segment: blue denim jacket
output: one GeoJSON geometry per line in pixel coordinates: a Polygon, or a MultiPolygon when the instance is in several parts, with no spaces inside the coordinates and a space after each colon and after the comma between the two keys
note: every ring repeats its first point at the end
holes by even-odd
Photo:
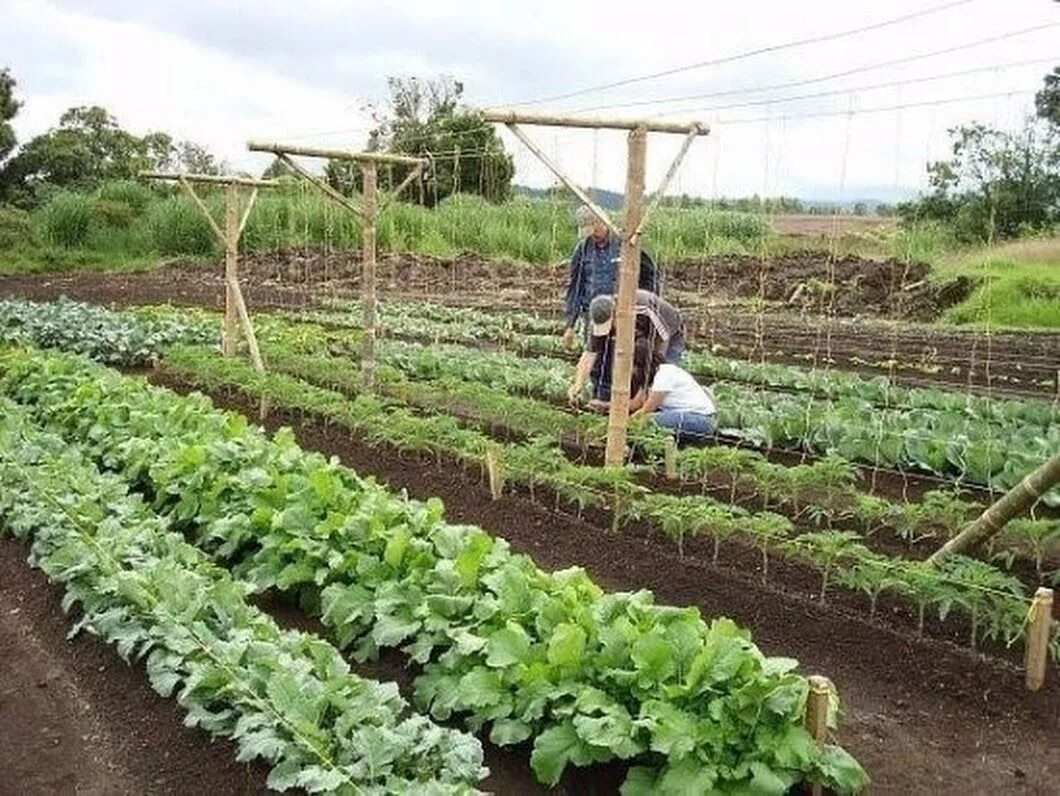
{"type": "MultiPolygon", "coordinates": [[[[577,244],[572,254],[570,264],[570,276],[565,301],[565,317],[567,326],[573,326],[579,317],[585,314],[592,299],[599,295],[616,294],[621,254],[621,238],[611,233],[604,246],[598,246],[591,236],[584,238],[577,244]]],[[[657,293],[659,288],[656,265],[650,256],[642,250],[638,287],[657,293]]]]}

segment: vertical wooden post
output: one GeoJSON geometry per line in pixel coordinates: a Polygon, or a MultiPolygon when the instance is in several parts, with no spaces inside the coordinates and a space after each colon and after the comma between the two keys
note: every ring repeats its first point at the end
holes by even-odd
{"type": "Polygon", "coordinates": [[[1037,590],[1031,608],[1026,647],[1026,686],[1029,690],[1037,691],[1044,685],[1049,657],[1048,652],[1049,639],[1052,621],[1054,590],[1043,587],[1037,590]]]}
{"type": "Polygon", "coordinates": [[[485,459],[486,463],[490,489],[492,500],[498,500],[503,494],[505,476],[503,463],[495,449],[487,450],[485,459]]]}
{"type": "Polygon", "coordinates": [[[363,332],[361,370],[363,389],[370,394],[374,388],[375,358],[375,342],[377,334],[376,259],[377,189],[377,165],[373,160],[362,164],[363,182],[363,196],[362,200],[363,228],[362,300],[363,332]]]}
{"type": "Polygon", "coordinates": [[[665,476],[667,479],[674,480],[678,478],[677,465],[677,444],[676,439],[672,436],[667,436],[665,443],[665,476]]]}
{"type": "MultiPolygon", "coordinates": [[[[809,692],[807,700],[805,718],[805,728],[819,745],[824,743],[827,739],[827,724],[830,698],[832,689],[831,682],[825,677],[817,675],[808,677],[809,685],[809,692]]],[[[822,787],[818,782],[811,785],[811,793],[815,796],[822,796],[822,787]]]]}
{"type": "Polygon", "coordinates": [[[605,466],[621,466],[625,460],[634,337],[634,303],[637,286],[640,257],[639,237],[633,235],[640,225],[643,209],[647,131],[642,124],[630,131],[628,143],[628,165],[625,195],[625,215],[619,279],[614,319],[616,343],[612,371],[609,429],[605,457],[605,466]]]}
{"type": "Polygon", "coordinates": [[[239,228],[238,187],[233,183],[227,183],[225,189],[225,233],[224,237],[225,253],[225,311],[222,344],[222,349],[224,357],[232,357],[236,355],[238,321],[236,299],[232,286],[237,281],[239,228]]]}

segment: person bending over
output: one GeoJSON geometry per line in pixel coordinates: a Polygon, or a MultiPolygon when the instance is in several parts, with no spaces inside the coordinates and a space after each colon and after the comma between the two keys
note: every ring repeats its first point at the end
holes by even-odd
{"type": "Polygon", "coordinates": [[[630,404],[632,420],[648,417],[657,424],[674,432],[678,444],[701,444],[709,439],[716,429],[715,415],[716,409],[713,393],[697,383],[693,376],[678,365],[664,361],[645,338],[635,343],[634,358],[634,386],[642,385],[630,404]]]}
{"type": "MultiPolygon", "coordinates": [[[[611,372],[615,342],[615,325],[613,321],[616,299],[611,295],[603,295],[593,299],[589,306],[589,326],[590,332],[586,346],[578,362],[568,392],[568,399],[572,404],[578,402],[586,382],[591,380],[592,394],[589,408],[604,409],[611,398],[611,372]]],[[[667,301],[646,290],[637,290],[634,303],[635,321],[635,340],[644,339],[662,360],[671,363],[679,362],[685,348],[685,328],[680,311],[667,301]]]]}

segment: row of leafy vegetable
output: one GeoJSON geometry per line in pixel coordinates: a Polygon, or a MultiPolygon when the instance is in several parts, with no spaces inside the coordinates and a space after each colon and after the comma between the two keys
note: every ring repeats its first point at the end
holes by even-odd
{"type": "MultiPolygon", "coordinates": [[[[872,612],[881,593],[908,601],[916,610],[918,632],[922,632],[929,607],[943,620],[957,607],[972,623],[970,642],[975,645],[982,637],[1013,643],[1024,635],[1028,595],[1019,580],[984,562],[957,556],[940,570],[920,562],[886,556],[868,549],[857,534],[833,530],[797,535],[790,519],[768,512],[752,513],[705,496],[652,493],[637,483],[629,468],[603,468],[574,465],[548,440],[524,444],[498,442],[447,417],[418,415],[375,396],[350,397],[279,373],[259,374],[240,361],[218,359],[207,351],[172,350],[163,367],[214,391],[236,388],[250,397],[264,398],[269,405],[316,416],[349,428],[371,444],[385,443],[399,449],[452,457],[484,471],[488,452],[502,461],[507,479],[527,487],[532,498],[544,488],[580,508],[593,506],[612,513],[614,529],[633,519],[643,519],[681,542],[686,536],[708,535],[716,546],[727,540],[737,540],[761,551],[763,579],[767,577],[770,555],[781,554],[798,558],[821,572],[821,600],[825,599],[829,584],[837,583],[868,595],[872,612]]],[[[1054,641],[1053,653],[1060,661],[1060,633],[1054,641]]]]}
{"type": "MultiPolygon", "coordinates": [[[[818,397],[838,400],[847,397],[859,399],[883,408],[916,409],[934,409],[965,413],[974,418],[1009,420],[1044,427],[1060,421],[1060,410],[1050,402],[1030,399],[999,399],[937,388],[911,388],[895,384],[884,376],[871,377],[827,368],[806,368],[774,363],[762,363],[717,356],[703,350],[694,343],[692,349],[686,352],[684,364],[696,376],[709,381],[719,380],[812,394],[818,397]]],[[[520,353],[541,356],[569,356],[558,335],[556,320],[519,312],[493,314],[470,308],[452,307],[430,302],[388,301],[380,305],[379,320],[387,333],[415,339],[466,344],[492,343],[520,353]]],[[[357,328],[362,325],[360,305],[346,300],[329,300],[327,309],[287,316],[305,321],[357,328]]]]}
{"type": "MultiPolygon", "coordinates": [[[[714,387],[719,399],[719,421],[724,430],[758,447],[787,446],[834,454],[880,467],[917,469],[975,484],[1007,490],[1060,447],[1060,424],[1048,422],[1043,426],[1028,421],[1034,402],[983,402],[986,407],[1026,406],[1022,409],[972,410],[971,402],[963,409],[875,409],[871,401],[846,396],[838,400],[816,400],[812,395],[748,390],[729,382],[714,387]]],[[[216,340],[216,329],[187,312],[117,313],[68,302],[51,305],[5,302],[0,313],[0,335],[3,339],[80,351],[108,363],[136,365],[157,357],[165,344],[216,340]]],[[[449,346],[418,347],[396,341],[385,341],[378,347],[381,358],[417,375],[454,376],[561,401],[569,375],[569,365],[559,360],[527,358],[449,346]]],[[[1060,492],[1053,490],[1045,497],[1048,504],[1060,503],[1060,492]]],[[[267,326],[269,320],[258,317],[258,323],[267,326]]]]}
{"type": "MultiPolygon", "coordinates": [[[[945,541],[984,507],[943,490],[930,491],[917,502],[895,502],[865,493],[857,487],[858,470],[848,461],[832,455],[811,463],[785,466],[770,461],[757,451],[723,446],[681,448],[676,455],[677,474],[683,483],[700,485],[705,494],[709,484],[720,482],[727,488],[729,504],[735,504],[738,495],[746,501],[760,500],[765,510],[784,511],[794,522],[828,527],[851,527],[870,536],[886,528],[911,545],[929,538],[945,541]]],[[[468,419],[488,429],[498,428],[540,440],[550,438],[580,446],[583,451],[602,445],[606,434],[606,419],[594,414],[571,414],[531,399],[501,393],[483,384],[444,377],[436,381],[407,381],[399,371],[383,368],[377,374],[377,389],[390,400],[406,405],[468,419]]],[[[322,338],[318,334],[297,335],[285,345],[272,345],[267,349],[271,369],[347,394],[358,394],[361,383],[360,370],[347,359],[304,352],[298,347],[301,339],[315,349],[322,338]]],[[[1017,556],[1033,561],[1039,581],[1060,581],[1060,570],[1047,571],[1050,555],[1060,543],[1060,521],[1053,519],[1021,519],[1012,522],[990,545],[991,556],[1010,565],[1017,556]]],[[[636,431],[637,444],[650,455],[648,462],[658,469],[664,450],[661,433],[651,433],[650,427],[636,431]]]]}
{"type": "Polygon", "coordinates": [[[240,761],[262,758],[272,766],[266,783],[272,789],[354,793],[472,793],[485,772],[481,744],[472,736],[436,725],[423,715],[410,715],[396,685],[364,679],[354,674],[335,647],[309,634],[281,630],[272,619],[247,602],[252,590],[191,546],[117,476],[100,472],[79,447],[37,427],[20,405],[0,398],[0,527],[32,543],[32,562],[65,587],[64,611],[79,605],[81,615],[72,632],[88,631],[115,645],[123,658],[143,660],[152,685],[163,697],[175,696],[186,712],[185,723],[236,742],[240,761]]]}
{"type": "MultiPolygon", "coordinates": [[[[415,678],[417,701],[439,719],[461,715],[472,729],[488,725],[492,741],[505,745],[533,738],[532,766],[542,782],[555,783],[565,767],[618,758],[634,760],[623,793],[747,792],[782,793],[807,776],[842,792],[855,792],[867,784],[863,770],[839,746],[816,746],[802,725],[808,686],[789,659],[764,657],[735,624],[721,618],[705,624],[696,610],[655,606],[650,593],[604,593],[579,569],[547,574],[480,529],[443,522],[441,506],[398,499],[331,460],[301,451],[287,432],[270,439],[240,416],[218,412],[203,398],[176,396],[71,356],[18,351],[0,357],[3,391],[29,408],[35,418],[113,469],[147,496],[153,508],[258,589],[293,590],[317,610],[341,646],[352,646],[358,659],[373,656],[380,647],[400,647],[424,668],[415,678]]],[[[377,400],[336,403],[359,415],[362,429],[387,416],[377,400]]],[[[206,354],[202,361],[239,367],[206,354]]]]}
{"type": "MultiPolygon", "coordinates": [[[[1014,422],[1003,423],[974,419],[955,411],[878,409],[859,399],[826,401],[784,392],[750,391],[733,384],[715,384],[720,432],[756,447],[799,449],[821,454],[835,453],[846,459],[882,468],[925,472],[963,483],[1007,490],[1060,449],[1060,423],[1041,428],[1014,422]]],[[[557,402],[564,400],[571,369],[565,362],[541,358],[529,358],[450,345],[426,345],[383,339],[377,346],[378,361],[395,366],[413,377],[434,379],[447,376],[491,385],[497,389],[557,402]]],[[[1060,491],[1053,489],[1044,499],[1048,505],[1060,505],[1060,491]]]]}
{"type": "Polygon", "coordinates": [[[168,310],[116,312],[102,307],[63,299],[53,302],[32,302],[14,299],[0,300],[0,342],[48,347],[84,354],[103,363],[130,366],[144,365],[159,357],[163,348],[173,344],[205,344],[219,342],[219,326],[203,318],[168,310]]]}

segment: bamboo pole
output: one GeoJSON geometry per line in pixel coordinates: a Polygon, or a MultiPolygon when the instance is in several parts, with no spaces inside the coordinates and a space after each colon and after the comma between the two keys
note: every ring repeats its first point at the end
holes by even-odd
{"type": "Polygon", "coordinates": [[[264,372],[265,369],[251,321],[242,293],[241,288],[237,279],[234,279],[227,285],[232,292],[236,312],[247,341],[252,363],[257,372],[264,372]]]}
{"type": "Polygon", "coordinates": [[[1037,590],[1031,608],[1026,647],[1026,687],[1033,691],[1040,690],[1044,684],[1049,657],[1048,650],[1052,620],[1054,594],[1052,589],[1042,587],[1037,590]]]}
{"type": "Polygon", "coordinates": [[[225,252],[225,308],[222,347],[224,357],[232,357],[236,355],[237,345],[237,315],[235,294],[238,289],[237,279],[239,226],[238,189],[233,182],[225,187],[225,230],[224,234],[225,252]]]}
{"type": "Polygon", "coordinates": [[[1024,478],[1014,487],[986,510],[974,521],[968,525],[956,536],[947,542],[928,559],[929,564],[939,565],[950,556],[972,550],[999,532],[1007,522],[1026,511],[1046,492],[1060,481],[1060,454],[1054,456],[1024,478]]]}
{"type": "Polygon", "coordinates": [[[424,158],[384,153],[355,151],[259,141],[250,141],[247,145],[249,150],[254,151],[268,152],[278,155],[292,155],[351,161],[361,163],[379,163],[402,164],[414,166],[424,162],[424,158]]]}
{"type": "MultiPolygon", "coordinates": [[[[809,691],[806,704],[805,723],[805,728],[818,745],[824,744],[827,740],[828,718],[829,705],[832,688],[830,681],[825,677],[817,675],[808,677],[809,685],[809,691]]],[[[822,786],[818,783],[814,783],[811,788],[812,796],[822,796],[822,786]]]]}
{"type": "Polygon", "coordinates": [[[250,215],[252,208],[256,201],[258,194],[258,188],[254,186],[248,198],[238,226],[237,239],[241,238],[250,215]]]}
{"type": "Polygon", "coordinates": [[[295,161],[284,152],[278,152],[278,157],[290,168],[296,173],[319,189],[332,199],[363,220],[363,211],[356,203],[335,189],[324,180],[315,176],[295,161]]]}
{"type": "Polygon", "coordinates": [[[677,465],[677,444],[676,439],[672,436],[667,436],[665,443],[665,456],[664,460],[665,470],[665,476],[667,479],[674,480],[678,478],[677,465]]]}
{"type": "Polygon", "coordinates": [[[151,171],[140,171],[139,177],[160,180],[185,181],[203,183],[210,183],[226,185],[233,184],[248,187],[275,187],[279,185],[278,181],[274,180],[250,178],[233,175],[215,175],[191,173],[175,173],[151,171]]]}
{"type": "Polygon", "coordinates": [[[378,213],[382,213],[385,208],[400,195],[403,190],[422,174],[426,162],[422,162],[414,167],[406,177],[399,185],[388,192],[381,201],[378,209],[378,213]]]}
{"type": "MultiPolygon", "coordinates": [[[[640,261],[640,243],[631,236],[623,239],[617,299],[614,318],[616,343],[612,373],[608,436],[605,457],[605,466],[621,466],[625,461],[634,339],[634,305],[640,261]]],[[[625,195],[625,212],[624,227],[633,231],[639,225],[643,211],[647,131],[644,126],[630,131],[628,143],[628,165],[625,195]]]]}
{"type": "Polygon", "coordinates": [[[491,495],[492,500],[496,501],[503,496],[505,476],[503,463],[497,450],[492,448],[486,451],[485,459],[491,495]]]}
{"type": "Polygon", "coordinates": [[[376,310],[377,306],[376,285],[376,234],[377,212],[377,164],[373,161],[362,163],[363,183],[362,206],[363,227],[362,232],[363,255],[362,270],[362,305],[363,327],[361,371],[363,389],[370,393],[374,388],[375,358],[375,343],[377,332],[376,310]]]}
{"type": "Polygon", "coordinates": [[[688,133],[696,131],[697,135],[705,135],[710,131],[706,124],[698,122],[673,122],[611,118],[590,118],[586,117],[523,112],[511,109],[487,109],[481,112],[483,120],[488,122],[597,129],[621,129],[633,131],[639,129],[649,132],[672,133],[688,133]]]}
{"type": "Polygon", "coordinates": [[[612,220],[607,212],[597,205],[588,195],[585,191],[567,177],[557,165],[514,123],[508,123],[508,128],[562,183],[566,187],[585,205],[617,236],[621,237],[622,232],[612,220]]]}
{"type": "Polygon", "coordinates": [[[227,237],[226,232],[221,230],[217,223],[213,218],[205,204],[197,194],[190,183],[183,175],[178,175],[178,181],[181,186],[197,206],[214,233],[223,246],[227,247],[227,237]]]}
{"type": "Polygon", "coordinates": [[[672,181],[691,146],[700,133],[697,129],[690,130],[654,195],[651,202],[645,211],[638,226],[631,235],[635,239],[640,237],[647,222],[662,200],[667,189],[672,181]]]}

